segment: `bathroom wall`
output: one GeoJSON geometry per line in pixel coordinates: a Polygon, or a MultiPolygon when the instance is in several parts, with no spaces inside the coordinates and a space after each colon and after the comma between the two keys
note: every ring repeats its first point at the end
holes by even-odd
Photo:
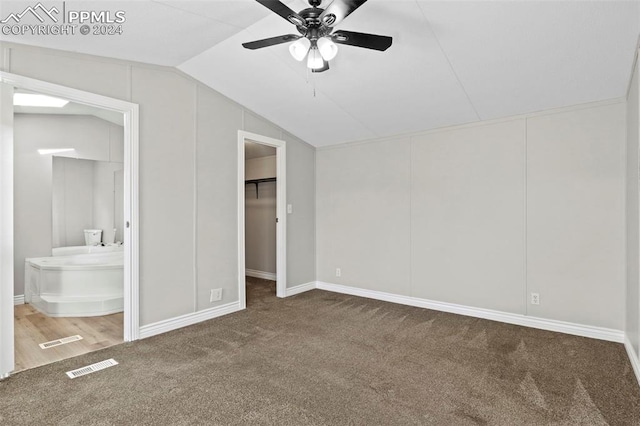
{"type": "Polygon", "coordinates": [[[53,156],[52,161],[52,248],[60,247],[84,245],[83,230],[93,228],[93,161],[53,156]]]}
{"type": "Polygon", "coordinates": [[[122,241],[122,233],[124,226],[123,213],[124,215],[123,198],[124,182],[118,182],[117,175],[122,175],[124,164],[115,162],[99,162],[94,162],[93,185],[93,207],[92,228],[103,230],[102,237],[102,242],[106,244],[122,241]],[[121,202],[115,202],[119,196],[121,202]],[[116,238],[119,234],[120,238],[116,238]]]}
{"type": "MultiPolygon", "coordinates": [[[[245,255],[246,269],[271,274],[276,274],[276,254],[277,250],[276,233],[276,203],[277,199],[276,182],[265,182],[259,184],[257,189],[255,184],[245,184],[245,255]]],[[[276,177],[276,156],[268,156],[259,158],[249,159],[245,161],[245,180],[276,177]]]]}
{"type": "MultiPolygon", "coordinates": [[[[50,256],[53,245],[53,220],[52,209],[53,167],[52,154],[40,155],[37,149],[74,148],[73,152],[55,154],[59,156],[74,157],[86,159],[119,162],[123,162],[123,131],[122,127],[92,116],[21,114],[15,114],[14,127],[14,295],[23,295],[24,279],[24,258],[50,256]]],[[[83,237],[75,242],[83,242],[83,237]]]]}
{"type": "MultiPolygon", "coordinates": [[[[102,243],[112,243],[117,240],[114,231],[114,227],[122,232],[123,224],[123,212],[118,212],[120,221],[116,222],[116,209],[115,176],[116,172],[122,173],[123,163],[88,160],[53,156],[53,188],[52,192],[53,236],[53,247],[84,245],[84,229],[102,229],[102,243]]],[[[118,206],[122,210],[122,201],[118,206]]],[[[122,198],[122,187],[119,192],[122,198]]]]}

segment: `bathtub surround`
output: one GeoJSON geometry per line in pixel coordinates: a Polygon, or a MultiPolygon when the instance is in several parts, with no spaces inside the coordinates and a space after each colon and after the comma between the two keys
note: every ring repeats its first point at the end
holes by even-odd
{"type": "Polygon", "coordinates": [[[124,253],[123,246],[97,247],[79,246],[54,249],[55,254],[51,257],[31,258],[25,260],[25,301],[47,316],[56,317],[81,317],[102,316],[122,312],[124,308],[124,253]]]}
{"type": "MultiPolygon", "coordinates": [[[[60,206],[66,204],[58,197],[54,197],[54,187],[65,186],[59,179],[54,180],[52,154],[40,155],[37,150],[43,148],[75,148],[73,152],[54,154],[58,157],[67,157],[118,163],[123,163],[123,144],[124,132],[122,127],[92,116],[24,114],[15,114],[14,132],[15,136],[15,187],[14,194],[15,216],[15,258],[15,277],[14,294],[24,294],[24,259],[30,257],[45,257],[51,255],[51,249],[61,244],[70,245],[84,245],[84,235],[79,227],[74,231],[73,239],[68,241],[64,227],[59,226],[64,217],[53,213],[53,205],[60,206]],[[53,226],[55,218],[57,226],[53,226]]],[[[83,164],[87,175],[80,181],[71,178],[67,182],[70,191],[79,193],[69,197],[69,203],[82,199],[85,207],[84,221],[90,225],[93,220],[93,188],[88,184],[94,181],[92,174],[93,169],[85,164],[69,158],[69,164],[83,164]]],[[[83,216],[79,206],[74,206],[74,211],[79,220],[83,216]]],[[[112,232],[114,226],[109,225],[109,229],[102,232],[112,232]]]]}

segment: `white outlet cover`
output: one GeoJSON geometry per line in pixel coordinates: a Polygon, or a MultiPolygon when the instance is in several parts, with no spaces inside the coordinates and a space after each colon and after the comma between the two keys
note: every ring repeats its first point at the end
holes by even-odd
{"type": "Polygon", "coordinates": [[[210,302],[214,302],[222,300],[222,295],[223,289],[211,289],[210,296],[210,302]]]}

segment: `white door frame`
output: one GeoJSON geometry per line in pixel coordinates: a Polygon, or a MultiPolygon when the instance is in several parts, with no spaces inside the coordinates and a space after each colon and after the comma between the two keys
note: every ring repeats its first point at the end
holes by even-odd
{"type": "Polygon", "coordinates": [[[0,379],[6,378],[14,368],[14,330],[13,326],[14,316],[13,306],[14,292],[13,231],[13,111],[12,99],[13,95],[13,87],[0,82],[0,190],[3,194],[0,198],[0,379]],[[5,350],[8,342],[10,347],[5,350]],[[10,285],[1,285],[5,283],[10,283],[10,285]],[[8,196],[3,195],[8,191],[8,196]]]}
{"type": "Polygon", "coordinates": [[[276,148],[276,160],[277,164],[276,181],[276,214],[277,218],[276,235],[276,297],[286,297],[286,270],[287,266],[286,251],[286,142],[280,140],[244,131],[238,131],[238,242],[238,290],[240,309],[246,309],[245,255],[245,142],[250,141],[276,148]]]}
{"type": "MultiPolygon", "coordinates": [[[[138,229],[139,217],[138,190],[139,134],[139,112],[137,104],[26,77],[6,72],[0,70],[0,83],[5,83],[15,88],[24,89],[69,100],[75,102],[120,112],[124,115],[124,180],[125,190],[124,211],[125,228],[123,233],[124,239],[124,328],[123,333],[124,341],[131,341],[139,339],[139,233],[138,229]]],[[[13,281],[6,283],[3,274],[0,288],[0,311],[4,313],[9,311],[13,312],[13,281]],[[8,291],[4,291],[10,284],[11,290],[11,299],[7,300],[8,291]]],[[[11,368],[7,370],[7,365],[0,365],[0,378],[9,374],[13,369],[13,356],[14,344],[12,338],[10,342],[4,334],[0,334],[0,359],[3,359],[11,351],[11,368]]],[[[3,237],[0,264],[4,265],[9,252],[13,257],[13,238],[9,243],[3,237]],[[7,249],[8,243],[12,246],[7,249]]],[[[0,131],[0,145],[4,161],[5,147],[13,147],[12,136],[0,131]]],[[[9,197],[13,203],[13,188],[8,188],[3,185],[0,206],[7,206],[9,197]]],[[[5,229],[9,223],[1,212],[0,235],[5,236],[14,230],[5,229]]],[[[1,315],[0,320],[0,330],[7,326],[7,315],[1,315]]],[[[11,212],[10,224],[13,229],[13,213],[11,212]]],[[[13,314],[11,314],[10,322],[13,330],[13,314]]],[[[11,103],[10,112],[14,111],[11,103]]]]}

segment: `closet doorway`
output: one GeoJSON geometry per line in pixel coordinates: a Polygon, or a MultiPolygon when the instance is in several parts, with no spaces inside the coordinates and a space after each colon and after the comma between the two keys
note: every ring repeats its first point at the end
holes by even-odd
{"type": "Polygon", "coordinates": [[[285,142],[240,130],[238,140],[238,275],[239,296],[241,307],[246,309],[246,279],[262,279],[276,282],[276,297],[285,297],[286,286],[286,175],[285,142]]]}

